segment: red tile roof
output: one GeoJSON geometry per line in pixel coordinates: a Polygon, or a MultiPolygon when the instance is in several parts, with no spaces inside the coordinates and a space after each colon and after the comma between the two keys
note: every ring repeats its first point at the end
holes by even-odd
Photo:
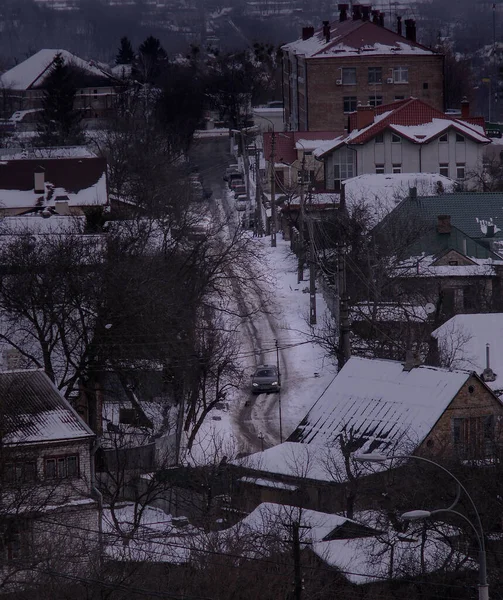
{"type": "MultiPolygon", "coordinates": [[[[384,114],[386,112],[391,111],[388,115],[367,128],[363,129],[361,134],[357,135],[351,139],[351,144],[364,144],[391,125],[413,126],[430,123],[435,119],[441,119],[447,121],[451,121],[453,126],[460,123],[470,126],[470,121],[453,118],[427,104],[421,100],[414,98],[400,101],[386,105],[381,105],[375,109],[376,116],[384,114]]],[[[350,114],[350,130],[356,129],[356,124],[357,112],[350,114]]],[[[482,134],[474,130],[473,134],[478,137],[482,134]]],[[[470,120],[474,123],[474,117],[470,120]]]]}

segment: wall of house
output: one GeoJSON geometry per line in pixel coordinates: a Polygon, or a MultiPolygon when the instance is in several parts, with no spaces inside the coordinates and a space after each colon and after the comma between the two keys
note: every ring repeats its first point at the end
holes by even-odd
{"type": "Polygon", "coordinates": [[[358,157],[357,161],[358,175],[376,173],[376,165],[384,165],[384,173],[392,173],[394,168],[400,168],[402,173],[440,173],[440,164],[448,164],[448,173],[441,173],[453,179],[457,179],[457,166],[464,166],[466,175],[478,169],[482,163],[483,146],[465,137],[465,142],[456,142],[456,135],[455,131],[448,132],[448,142],[440,142],[438,138],[427,144],[423,145],[414,144],[401,137],[401,142],[392,142],[392,132],[386,131],[383,137],[383,143],[377,143],[373,139],[362,147],[357,147],[358,157]]]}
{"type": "Polygon", "coordinates": [[[479,455],[481,451],[486,453],[488,458],[497,452],[503,441],[503,405],[485,385],[476,376],[471,376],[463,386],[418,449],[418,453],[426,452],[435,454],[439,456],[449,456],[458,453],[454,438],[454,419],[474,419],[492,416],[494,420],[494,433],[485,440],[480,438],[480,448],[476,442],[476,436],[484,437],[482,429],[477,429],[476,425],[468,426],[472,431],[472,441],[469,448],[465,449],[468,453],[467,458],[471,458],[468,454],[473,453],[472,458],[485,458],[479,455]]]}
{"type": "Polygon", "coordinates": [[[347,116],[344,112],[344,97],[355,97],[356,101],[366,105],[369,101],[377,96],[382,97],[382,104],[393,102],[398,97],[406,98],[413,96],[424,100],[439,110],[443,110],[443,57],[435,55],[407,55],[336,57],[306,59],[306,72],[298,71],[296,59],[291,53],[285,57],[284,74],[285,121],[291,130],[332,131],[343,131],[347,126],[347,116]],[[337,81],[341,79],[341,70],[344,66],[357,68],[355,85],[337,85],[337,81]],[[393,68],[401,66],[409,68],[408,83],[387,83],[388,78],[392,78],[393,68]],[[368,67],[382,67],[382,84],[368,84],[368,67]],[[305,122],[300,109],[299,91],[305,97],[303,86],[307,80],[307,98],[303,98],[307,106],[307,119],[305,122]]]}

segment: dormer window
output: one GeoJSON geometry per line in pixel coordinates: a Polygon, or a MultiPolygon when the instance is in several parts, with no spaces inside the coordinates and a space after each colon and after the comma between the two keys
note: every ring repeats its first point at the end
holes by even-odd
{"type": "Polygon", "coordinates": [[[456,142],[464,143],[465,141],[465,137],[459,133],[456,133],[456,142]]]}
{"type": "Polygon", "coordinates": [[[448,134],[446,133],[439,137],[439,142],[443,143],[447,143],[448,141],[448,134]]]}
{"type": "Polygon", "coordinates": [[[401,137],[396,134],[393,133],[391,137],[391,142],[394,143],[401,143],[402,140],[401,137]]]}

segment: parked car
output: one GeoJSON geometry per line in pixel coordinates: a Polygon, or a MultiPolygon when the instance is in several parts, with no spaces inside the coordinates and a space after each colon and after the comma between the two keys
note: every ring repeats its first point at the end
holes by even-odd
{"type": "Polygon", "coordinates": [[[236,194],[235,196],[235,200],[238,201],[247,201],[248,199],[246,194],[236,194]]]}
{"type": "Polygon", "coordinates": [[[239,172],[234,172],[229,174],[229,178],[228,182],[231,189],[234,189],[235,186],[240,185],[244,185],[244,183],[243,174],[239,172]]]}
{"type": "Polygon", "coordinates": [[[236,196],[239,194],[246,193],[246,185],[236,185],[233,190],[236,196]]]}
{"type": "Polygon", "coordinates": [[[236,172],[236,173],[240,172],[239,169],[239,165],[237,164],[230,164],[225,171],[223,179],[228,182],[230,174],[236,172]]]}
{"type": "Polygon", "coordinates": [[[280,392],[280,382],[279,373],[277,367],[273,365],[259,365],[252,377],[252,393],[255,394],[271,392],[280,392]]]}

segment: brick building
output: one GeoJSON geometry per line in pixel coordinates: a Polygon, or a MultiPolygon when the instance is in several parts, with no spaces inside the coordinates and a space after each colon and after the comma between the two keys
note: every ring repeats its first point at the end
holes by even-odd
{"type": "Polygon", "coordinates": [[[283,91],[286,128],[295,131],[321,130],[343,132],[347,125],[347,115],[356,110],[358,104],[376,106],[411,97],[420,98],[440,111],[444,110],[443,77],[443,56],[416,42],[416,32],[414,20],[405,20],[405,36],[402,35],[402,22],[398,19],[396,32],[384,27],[384,15],[367,7],[354,5],[352,19],[347,18],[347,4],[339,4],[340,15],[339,22],[324,22],[323,28],[315,32],[313,27],[304,27],[301,39],[283,46],[283,91]]]}

